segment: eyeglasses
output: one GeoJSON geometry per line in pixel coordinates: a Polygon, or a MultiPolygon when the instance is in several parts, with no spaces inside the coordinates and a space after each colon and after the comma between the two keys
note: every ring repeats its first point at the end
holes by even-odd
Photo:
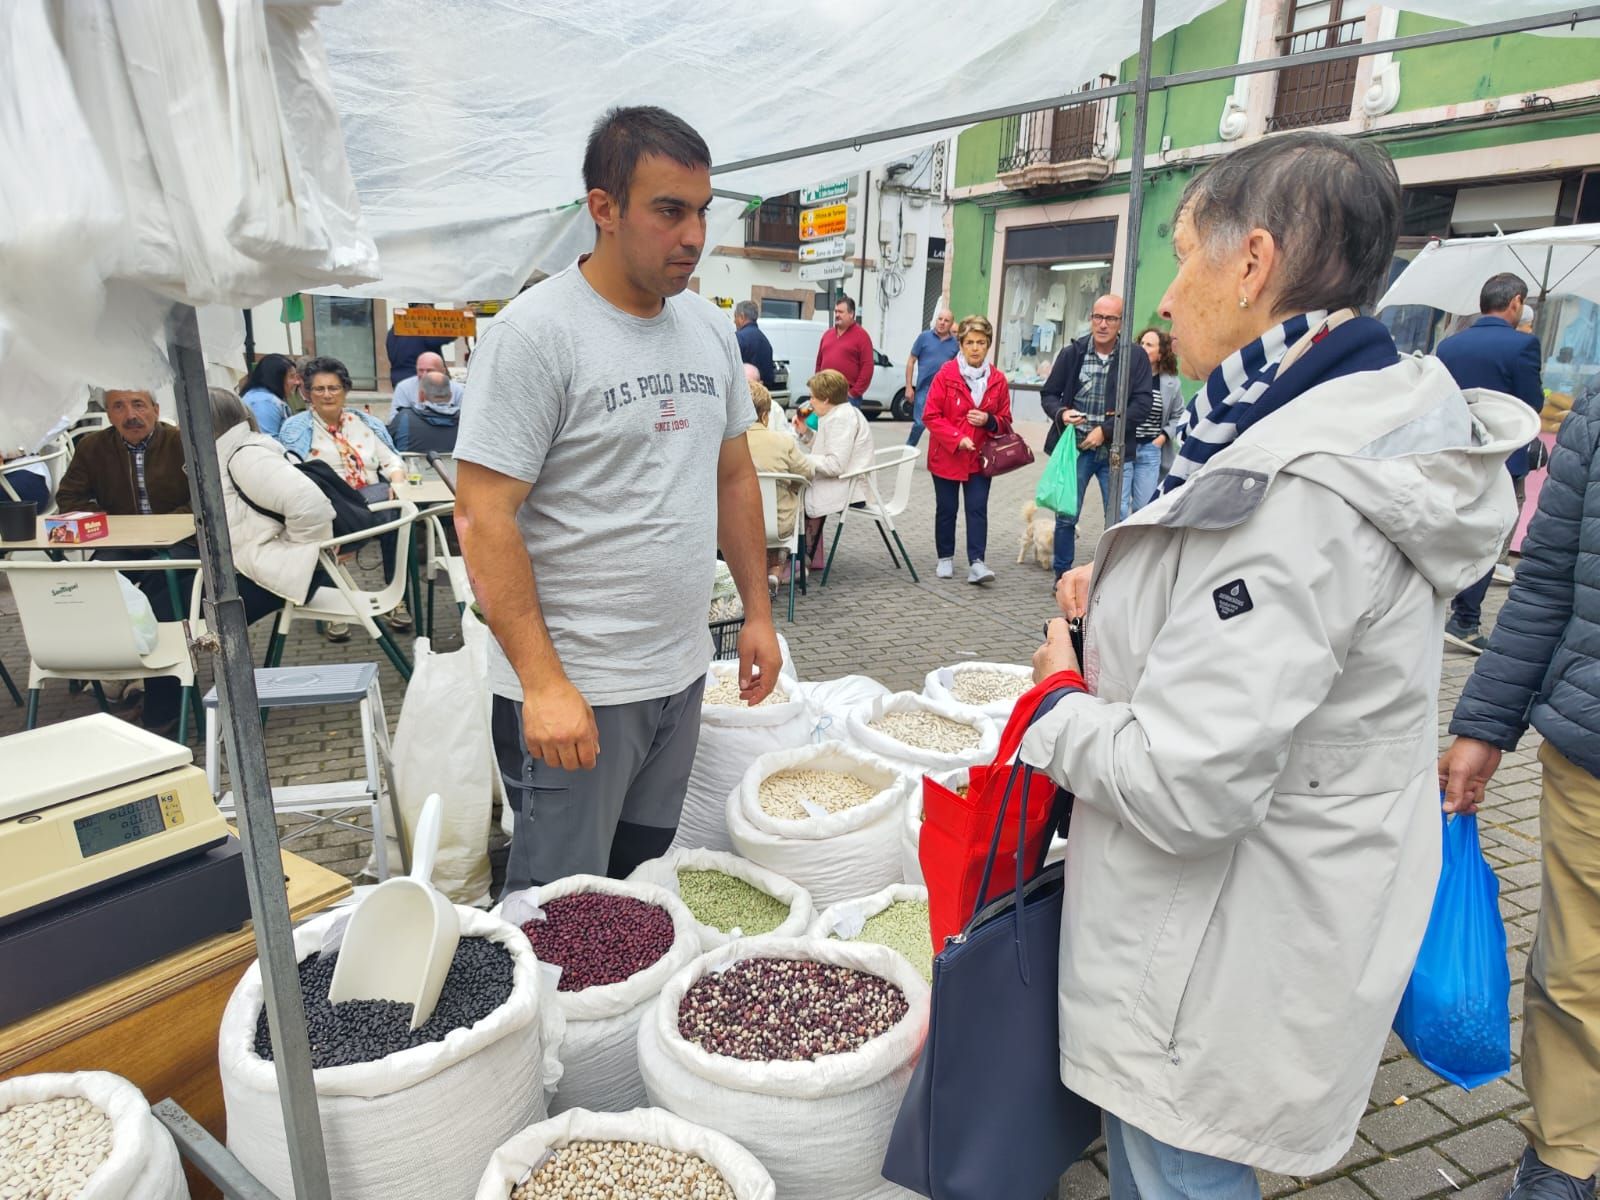
{"type": "Polygon", "coordinates": [[[1091,317],[1091,322],[1120,323],[1123,317],[1115,315],[1093,314],[1091,317]]]}
{"type": "Polygon", "coordinates": [[[327,386],[313,387],[309,390],[309,394],[313,396],[337,396],[345,393],[345,388],[341,385],[336,385],[332,386],[327,386]]]}

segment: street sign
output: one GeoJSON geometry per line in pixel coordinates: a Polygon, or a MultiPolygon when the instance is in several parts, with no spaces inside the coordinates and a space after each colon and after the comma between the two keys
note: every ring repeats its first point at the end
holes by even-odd
{"type": "Polygon", "coordinates": [[[844,235],[854,232],[854,212],[847,203],[840,203],[822,207],[803,210],[800,215],[799,226],[799,235],[802,241],[814,241],[826,238],[844,235]]]}
{"type": "Polygon", "coordinates": [[[812,262],[835,258],[849,258],[855,254],[855,242],[853,238],[832,237],[824,240],[801,245],[798,249],[798,260],[802,262],[812,262]]]}
{"type": "Polygon", "coordinates": [[[394,333],[403,336],[442,337],[454,338],[475,336],[475,319],[469,311],[431,308],[395,310],[393,321],[394,333]]]}
{"type": "Polygon", "coordinates": [[[800,281],[818,281],[846,277],[851,273],[852,267],[843,259],[828,260],[801,264],[797,273],[800,281]]]}
{"type": "Polygon", "coordinates": [[[814,187],[802,189],[800,202],[802,207],[812,206],[842,201],[856,196],[858,192],[859,177],[851,177],[850,179],[831,182],[814,187]]]}

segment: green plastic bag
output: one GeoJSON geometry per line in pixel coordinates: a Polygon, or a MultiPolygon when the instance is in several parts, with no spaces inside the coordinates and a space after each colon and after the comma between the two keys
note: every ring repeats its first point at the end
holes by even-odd
{"type": "Polygon", "coordinates": [[[1069,429],[1061,438],[1049,457],[1036,491],[1035,502],[1038,507],[1050,509],[1061,516],[1076,517],[1079,499],[1076,464],[1078,456],[1075,437],[1069,429]]]}

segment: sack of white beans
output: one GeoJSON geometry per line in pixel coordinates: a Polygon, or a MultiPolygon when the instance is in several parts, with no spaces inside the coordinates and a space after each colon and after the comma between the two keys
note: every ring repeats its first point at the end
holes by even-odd
{"type": "Polygon", "coordinates": [[[667,980],[701,951],[694,920],[675,894],[654,884],[576,874],[507,898],[498,909],[507,920],[522,923],[541,962],[562,968],[557,1000],[566,1023],[560,1049],[561,1081],[549,1108],[552,1115],[578,1108],[600,1111],[626,1111],[645,1103],[634,1042],[639,1020],[667,980]],[[591,901],[582,897],[619,898],[621,902],[591,901]]]}
{"type": "MultiPolygon", "coordinates": [[[[921,885],[925,882],[920,862],[919,852],[924,809],[923,791],[926,778],[952,791],[966,788],[969,783],[969,768],[960,768],[955,770],[930,774],[918,780],[909,793],[902,820],[901,852],[905,883],[921,885]]],[[[1052,841],[1046,860],[1047,865],[1063,859],[1066,851],[1067,840],[1057,835],[1052,841]]]]}
{"type": "Polygon", "coordinates": [[[639,1029],[639,1061],[651,1102],[723,1133],[755,1155],[771,1175],[780,1195],[817,1200],[899,1200],[913,1194],[883,1180],[881,1169],[889,1137],[927,1029],[929,988],[904,958],[883,946],[822,940],[761,938],[741,940],[702,955],[669,982],[639,1029]],[[773,1015],[758,1029],[737,1020],[728,997],[699,999],[724,973],[749,971],[761,960],[814,965],[858,981],[844,987],[872,986],[880,1013],[861,1011],[851,1017],[849,1030],[822,1030],[827,1004],[791,1000],[774,983],[770,1005],[758,994],[752,999],[773,1015]],[[806,1057],[804,1039],[840,1045],[841,1038],[853,1048],[806,1057]],[[736,1022],[738,1027],[718,1028],[719,1016],[736,1022]]]}
{"type": "Polygon", "coordinates": [[[813,723],[807,704],[801,699],[791,669],[782,671],[773,692],[757,707],[746,706],[738,697],[738,662],[714,662],[707,671],[705,695],[701,705],[699,737],[673,848],[701,848],[726,851],[732,848],[725,821],[727,797],[754,760],[764,753],[805,745],[811,739],[813,723]]]}
{"type": "Polygon", "coordinates": [[[991,719],[978,711],[926,698],[915,693],[901,691],[851,711],[846,717],[846,741],[886,760],[905,773],[915,776],[992,762],[999,745],[999,729],[991,719]]]}
{"type": "Polygon", "coordinates": [[[628,1196],[704,1196],[708,1200],[775,1200],[775,1187],[769,1174],[751,1153],[724,1135],[659,1108],[640,1108],[619,1113],[572,1110],[523,1130],[496,1150],[480,1181],[475,1200],[505,1200],[526,1195],[532,1200],[613,1200],[619,1194],[614,1183],[617,1164],[632,1171],[628,1196]],[[648,1190],[658,1179],[660,1191],[648,1190]]]}
{"type": "Polygon", "coordinates": [[[842,741],[846,739],[846,718],[851,710],[863,707],[890,693],[888,688],[868,676],[850,675],[831,680],[799,683],[798,690],[810,709],[814,722],[813,741],[842,741]]]}
{"type": "Polygon", "coordinates": [[[727,801],[727,825],[736,851],[754,863],[795,882],[808,892],[818,907],[901,880],[899,819],[911,781],[888,763],[846,743],[828,742],[766,755],[756,760],[727,801]]]}
{"type": "MultiPolygon", "coordinates": [[[[495,946],[510,958],[509,995],[484,1017],[437,1040],[394,1051],[368,1062],[351,1053],[343,1064],[313,1070],[332,1194],[344,1200],[450,1200],[471,1196],[488,1156],[506,1137],[547,1116],[547,1093],[559,1078],[560,1008],[555,1001],[553,973],[541,968],[521,930],[483,911],[456,905],[463,947],[472,939],[500,962],[495,946]]],[[[258,1038],[263,992],[259,961],[244,974],[223,1012],[219,1037],[219,1065],[227,1119],[228,1147],[266,1188],[281,1197],[294,1194],[275,1064],[259,1052],[258,1038]]],[[[332,913],[301,925],[294,935],[297,962],[321,952],[325,939],[348,914],[332,913]]],[[[439,1007],[450,1001],[454,985],[448,978],[439,1007]]]]}
{"type": "Polygon", "coordinates": [[[1009,719],[1018,699],[1034,685],[1032,667],[1005,663],[961,662],[931,671],[926,675],[922,696],[961,708],[978,710],[1002,726],[1009,719]]]}
{"type": "Polygon", "coordinates": [[[810,936],[836,939],[849,942],[860,941],[887,946],[905,957],[925,980],[931,981],[933,951],[928,910],[928,890],[921,885],[895,884],[867,896],[835,903],[816,915],[808,932],[810,936]]]}
{"type": "Polygon", "coordinates": [[[808,891],[791,881],[733,853],[700,849],[680,849],[641,864],[628,879],[658,885],[679,896],[693,919],[702,952],[742,937],[767,935],[789,937],[805,935],[816,913],[808,891]]]}
{"type": "Polygon", "coordinates": [[[0,1196],[26,1198],[72,1197],[76,1200],[187,1200],[189,1193],[176,1146],[140,1091],[126,1079],[103,1071],[20,1075],[0,1083],[0,1196]]]}

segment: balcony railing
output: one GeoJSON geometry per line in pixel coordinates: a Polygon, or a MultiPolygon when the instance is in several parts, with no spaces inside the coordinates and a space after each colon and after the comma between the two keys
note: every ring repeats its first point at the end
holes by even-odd
{"type": "MultiPolygon", "coordinates": [[[[1115,101],[1105,99],[1057,108],[1039,110],[1002,119],[997,174],[1001,181],[1011,187],[1024,188],[1103,178],[1109,172],[1108,151],[1115,114],[1115,101]]],[[[1079,89],[1085,91],[1114,84],[1116,78],[1107,74],[1079,89]]]]}
{"type": "MultiPolygon", "coordinates": [[[[1274,113],[1269,117],[1268,128],[1272,132],[1345,121],[1350,117],[1359,59],[1346,59],[1285,68],[1279,72],[1274,113]]],[[[1290,33],[1278,39],[1279,54],[1290,55],[1361,42],[1365,19],[1361,16],[1290,33]]]]}
{"type": "Polygon", "coordinates": [[[801,209],[796,192],[764,202],[746,217],[746,232],[745,243],[747,247],[792,248],[799,246],[799,218],[801,209]]]}

